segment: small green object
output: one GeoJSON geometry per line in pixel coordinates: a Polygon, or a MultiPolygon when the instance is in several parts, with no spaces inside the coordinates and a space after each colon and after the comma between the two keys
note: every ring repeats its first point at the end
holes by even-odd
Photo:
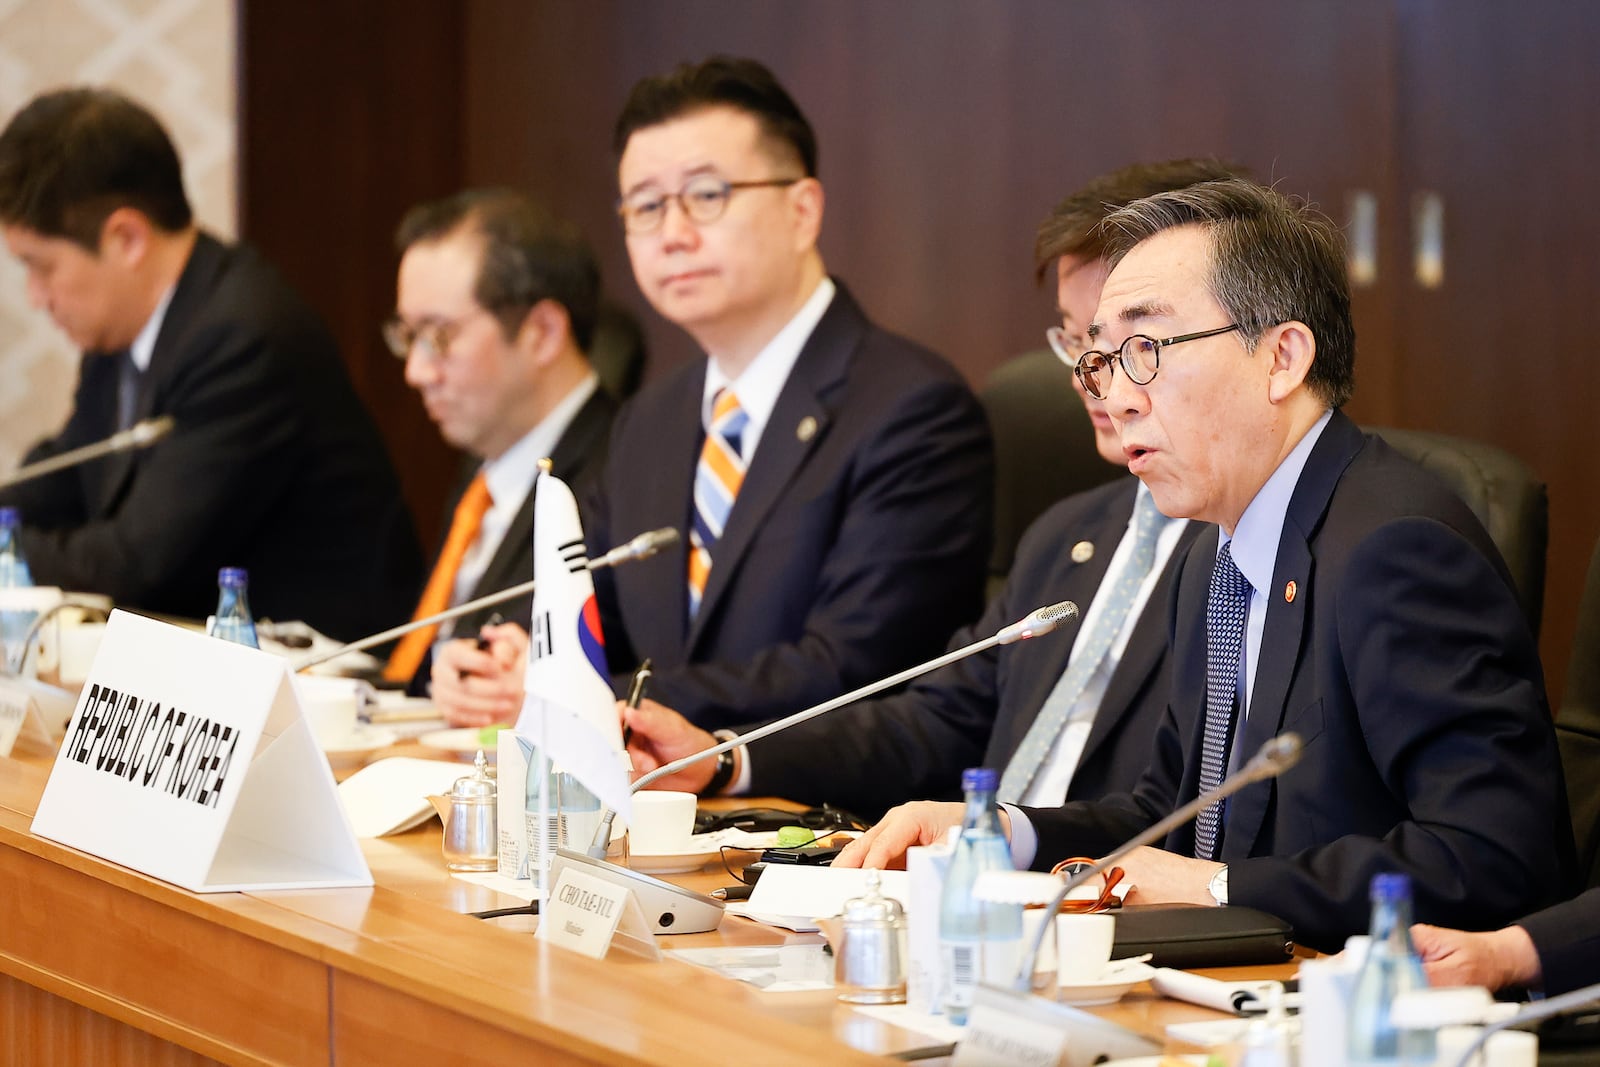
{"type": "Polygon", "coordinates": [[[800,826],[784,826],[777,831],[777,847],[788,848],[804,846],[815,841],[816,837],[811,829],[800,826]]]}
{"type": "Polygon", "coordinates": [[[509,724],[494,724],[478,729],[478,740],[481,746],[497,746],[497,736],[499,732],[509,728],[509,724]]]}

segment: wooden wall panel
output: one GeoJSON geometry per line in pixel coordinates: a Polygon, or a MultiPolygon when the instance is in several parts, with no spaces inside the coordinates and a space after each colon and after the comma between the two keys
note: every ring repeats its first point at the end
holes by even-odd
{"type": "Polygon", "coordinates": [[[818,127],[828,205],[822,245],[827,260],[878,320],[947,354],[976,385],[1010,354],[1040,346],[1054,296],[1032,283],[1032,229],[1056,199],[1091,176],[1129,161],[1205,153],[1239,161],[1284,191],[1306,195],[1343,222],[1352,195],[1369,191],[1380,203],[1379,283],[1355,294],[1360,356],[1353,416],[1364,422],[1441,430],[1490,441],[1513,450],[1552,483],[1552,548],[1543,645],[1553,695],[1560,698],[1583,563],[1600,527],[1600,507],[1582,463],[1593,437],[1583,432],[1596,381],[1580,314],[1594,290],[1596,207],[1576,193],[1595,171],[1594,54],[1600,13],[1592,7],[1366,0],[1334,5],[1251,0],[1199,6],[1179,0],[1013,0],[1001,5],[949,0],[818,0],[802,5],[721,0],[467,0],[463,4],[334,2],[315,20],[260,0],[242,5],[244,226],[327,311],[405,472],[408,496],[426,531],[432,531],[452,464],[379,342],[374,328],[393,300],[389,232],[404,205],[462,183],[523,185],[584,226],[601,255],[608,289],[646,325],[654,375],[695,355],[689,340],[648,311],[632,283],[616,218],[610,123],[636,78],[723,50],[768,62],[818,127]],[[1447,196],[1447,287],[1434,294],[1409,286],[1409,205],[1424,187],[1447,196]],[[1508,357],[1561,370],[1550,382],[1503,388],[1508,357]]]}
{"type": "Polygon", "coordinates": [[[0,1062],[38,1067],[212,1067],[222,1062],[198,1054],[0,973],[0,1062]]]}
{"type": "Polygon", "coordinates": [[[443,499],[456,472],[457,456],[443,443],[380,337],[381,322],[393,310],[396,256],[392,235],[404,211],[417,201],[447,195],[461,180],[461,8],[428,0],[326,0],[317,4],[240,3],[240,235],[256,244],[329,321],[360,394],[377,419],[395,462],[425,546],[435,543],[443,499]]]}

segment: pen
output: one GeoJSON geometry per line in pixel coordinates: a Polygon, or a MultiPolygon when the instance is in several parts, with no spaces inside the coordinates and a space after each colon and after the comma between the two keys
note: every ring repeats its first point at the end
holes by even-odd
{"type": "Polygon", "coordinates": [[[747,900],[751,895],[753,887],[741,884],[727,887],[718,888],[711,891],[710,895],[714,898],[726,901],[736,901],[747,900]]]}
{"type": "MultiPolygon", "coordinates": [[[[647,657],[640,665],[632,677],[626,702],[626,707],[635,708],[639,707],[644,695],[645,688],[651,675],[651,660],[647,657]]],[[[623,742],[625,749],[632,738],[632,728],[625,723],[623,730],[623,742]]]]}
{"type": "MultiPolygon", "coordinates": [[[[488,629],[499,625],[504,621],[500,613],[496,612],[491,614],[481,627],[475,645],[478,651],[489,651],[492,644],[491,640],[483,632],[488,629]]],[[[470,675],[466,670],[458,672],[460,680],[464,680],[470,675]]]]}

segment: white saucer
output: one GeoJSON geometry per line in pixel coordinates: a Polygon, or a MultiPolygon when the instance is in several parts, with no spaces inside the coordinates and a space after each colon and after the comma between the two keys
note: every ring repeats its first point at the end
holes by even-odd
{"type": "Polygon", "coordinates": [[[1077,1006],[1089,1006],[1115,1003],[1134,986],[1149,980],[1155,973],[1155,969],[1143,963],[1120,965],[1113,961],[1101,978],[1087,982],[1075,979],[1059,987],[1057,995],[1059,1000],[1077,1006]]]}
{"type": "Polygon", "coordinates": [[[628,865],[632,869],[651,874],[670,874],[696,871],[718,857],[719,849],[713,848],[708,851],[693,851],[680,853],[660,854],[641,853],[630,850],[628,865]]]}
{"type": "Polygon", "coordinates": [[[417,739],[418,743],[426,747],[450,753],[457,758],[469,762],[473,761],[478,751],[482,750],[488,763],[493,764],[497,759],[497,741],[490,741],[485,744],[480,735],[480,728],[471,727],[437,730],[421,734],[417,739]]]}
{"type": "Polygon", "coordinates": [[[369,755],[398,742],[399,736],[392,730],[380,726],[360,725],[348,735],[330,744],[320,744],[325,755],[332,766],[347,766],[363,763],[369,755]]]}

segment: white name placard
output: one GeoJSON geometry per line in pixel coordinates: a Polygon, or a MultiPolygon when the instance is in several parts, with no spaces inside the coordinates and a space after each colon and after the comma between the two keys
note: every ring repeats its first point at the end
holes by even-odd
{"type": "Polygon", "coordinates": [[[58,687],[30,678],[0,677],[0,757],[10,755],[17,741],[26,739],[45,751],[53,749],[55,737],[59,735],[73,708],[74,700],[71,693],[58,687]]]}
{"type": "Polygon", "coordinates": [[[637,900],[631,890],[568,867],[563,870],[549,898],[543,902],[536,937],[598,959],[605,956],[615,938],[619,946],[657,960],[660,952],[637,900]]]}
{"type": "Polygon", "coordinates": [[[114,612],[66,732],[32,825],[33,832],[197,892],[372,885],[372,878],[337,795],[331,771],[303,717],[286,662],[271,655],[124,612],[114,612]]]}

